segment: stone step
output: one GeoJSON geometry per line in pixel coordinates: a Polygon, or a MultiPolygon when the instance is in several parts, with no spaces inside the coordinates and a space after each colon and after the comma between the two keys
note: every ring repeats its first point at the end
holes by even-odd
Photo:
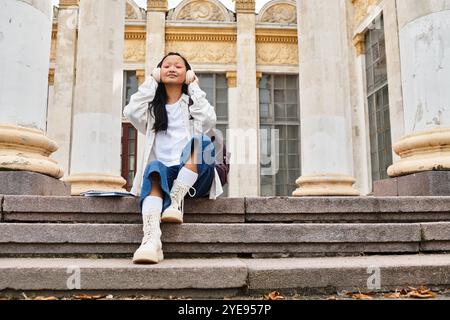
{"type": "Polygon", "coordinates": [[[303,198],[295,197],[258,197],[245,199],[245,222],[310,222],[327,223],[332,222],[347,223],[393,223],[450,221],[450,197],[420,197],[307,197],[303,198]]]}
{"type": "MultiPolygon", "coordinates": [[[[310,197],[306,198],[288,197],[259,197],[257,198],[220,198],[214,201],[207,199],[186,199],[185,204],[185,222],[200,223],[236,223],[243,222],[256,223],[260,222],[305,223],[401,223],[450,221],[450,197],[310,197]]],[[[67,222],[116,223],[141,223],[141,217],[138,198],[129,197],[123,198],[54,197],[28,196],[0,196],[2,218],[2,222],[67,222]]]]}
{"type": "MultiPolygon", "coordinates": [[[[50,197],[34,196],[0,196],[0,203],[3,197],[2,214],[2,221],[7,222],[79,222],[102,223],[142,223],[142,218],[139,203],[139,198],[135,197],[112,198],[94,197],[50,197]]],[[[184,218],[185,222],[217,223],[228,223],[245,222],[244,216],[245,210],[243,198],[234,198],[232,199],[219,199],[216,201],[209,201],[205,199],[190,199],[185,202],[184,210],[185,214],[184,218]]]]}
{"type": "MultiPolygon", "coordinates": [[[[169,256],[202,255],[222,256],[231,255],[266,255],[275,254],[287,256],[344,255],[383,253],[406,253],[450,251],[450,223],[446,222],[436,223],[380,223],[363,224],[359,223],[327,224],[240,223],[234,224],[227,223],[221,224],[210,223],[162,224],[163,251],[169,256]]],[[[0,255],[69,255],[97,254],[102,255],[131,255],[139,245],[142,237],[142,226],[138,224],[33,223],[0,223],[0,255]]]]}
{"type": "Polygon", "coordinates": [[[292,292],[303,294],[319,293],[334,294],[344,290],[354,292],[378,292],[399,290],[409,286],[418,287],[424,285],[432,289],[448,288],[450,284],[450,254],[442,255],[399,255],[385,256],[265,259],[167,259],[156,265],[135,265],[128,259],[86,259],[0,258],[0,292],[15,295],[25,292],[29,295],[44,292],[54,295],[73,295],[82,293],[133,294],[149,294],[166,297],[170,295],[198,297],[220,297],[238,295],[249,295],[278,290],[285,294],[292,292]]]}

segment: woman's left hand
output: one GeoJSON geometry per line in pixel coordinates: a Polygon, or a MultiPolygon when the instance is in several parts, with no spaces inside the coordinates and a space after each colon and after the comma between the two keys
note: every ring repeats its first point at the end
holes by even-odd
{"type": "Polygon", "coordinates": [[[196,74],[194,78],[194,80],[190,83],[194,83],[198,85],[199,85],[199,80],[196,74]]]}

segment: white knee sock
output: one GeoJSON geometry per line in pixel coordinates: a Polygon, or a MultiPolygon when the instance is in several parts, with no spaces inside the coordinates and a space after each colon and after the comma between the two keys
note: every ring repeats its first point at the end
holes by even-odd
{"type": "Polygon", "coordinates": [[[144,199],[142,207],[142,215],[148,214],[152,211],[157,210],[160,212],[162,211],[163,201],[163,199],[157,196],[148,196],[144,199]]]}
{"type": "Polygon", "coordinates": [[[191,187],[195,184],[196,180],[197,182],[198,174],[190,170],[185,167],[183,167],[179,172],[177,178],[178,181],[183,184],[191,187]]]}

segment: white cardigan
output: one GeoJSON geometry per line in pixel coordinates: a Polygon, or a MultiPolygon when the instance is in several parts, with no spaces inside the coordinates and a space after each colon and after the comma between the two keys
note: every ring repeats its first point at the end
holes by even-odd
{"type": "MultiPolygon", "coordinates": [[[[150,115],[149,104],[154,98],[158,84],[152,76],[149,76],[139,88],[137,92],[131,96],[129,104],[124,109],[123,113],[124,117],[128,118],[134,127],[140,132],[146,135],[146,141],[141,166],[138,166],[131,191],[135,196],[140,196],[143,180],[143,175],[146,167],[151,161],[155,160],[154,145],[156,135],[153,129],[155,119],[150,115]]],[[[186,132],[190,140],[193,136],[208,135],[212,133],[216,123],[216,115],[215,111],[206,98],[206,94],[195,82],[188,85],[188,91],[189,95],[182,93],[181,107],[185,115],[184,119],[185,123],[186,132]],[[190,96],[193,102],[188,110],[189,98],[190,96]],[[193,119],[189,119],[191,115],[193,119]]],[[[212,183],[209,194],[209,199],[214,199],[223,193],[223,191],[219,176],[215,168],[215,177],[212,183]]]]}

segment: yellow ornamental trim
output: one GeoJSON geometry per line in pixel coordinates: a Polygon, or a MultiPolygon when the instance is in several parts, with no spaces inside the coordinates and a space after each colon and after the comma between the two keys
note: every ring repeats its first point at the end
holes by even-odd
{"type": "Polygon", "coordinates": [[[182,42],[191,41],[218,42],[237,42],[237,28],[178,28],[170,27],[166,29],[166,41],[178,41],[182,42]]]}
{"type": "Polygon", "coordinates": [[[59,8],[62,9],[68,8],[71,7],[75,7],[79,6],[79,0],[60,0],[59,3],[59,8]]]}

